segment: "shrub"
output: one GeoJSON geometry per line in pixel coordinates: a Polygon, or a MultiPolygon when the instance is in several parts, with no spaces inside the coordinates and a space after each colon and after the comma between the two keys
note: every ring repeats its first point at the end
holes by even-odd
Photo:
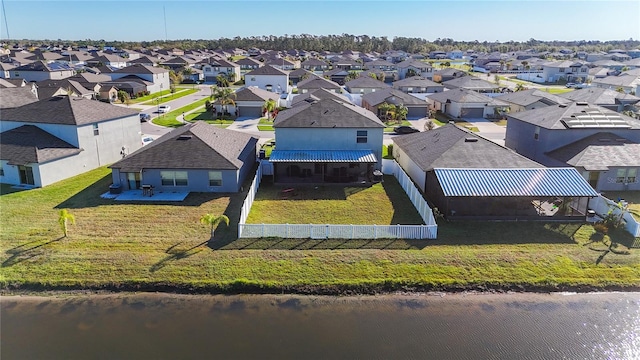
{"type": "Polygon", "coordinates": [[[609,227],[603,222],[599,222],[594,224],[593,223],[593,227],[596,232],[603,234],[607,234],[609,229],[609,227]]]}

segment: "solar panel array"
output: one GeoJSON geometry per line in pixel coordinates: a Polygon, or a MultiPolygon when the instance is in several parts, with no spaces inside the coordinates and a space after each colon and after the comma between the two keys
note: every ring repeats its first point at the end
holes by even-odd
{"type": "Polygon", "coordinates": [[[631,125],[618,114],[612,113],[604,113],[596,109],[588,109],[580,113],[577,113],[568,118],[563,119],[562,121],[567,128],[631,128],[631,125]]]}

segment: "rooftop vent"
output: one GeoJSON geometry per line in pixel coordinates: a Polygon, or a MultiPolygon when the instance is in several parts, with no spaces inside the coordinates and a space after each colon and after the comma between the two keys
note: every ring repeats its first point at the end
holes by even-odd
{"type": "Polygon", "coordinates": [[[597,140],[600,142],[609,142],[612,140],[610,139],[605,138],[601,138],[597,140]]]}
{"type": "Polygon", "coordinates": [[[467,137],[466,139],[465,137],[465,142],[477,142],[478,140],[478,138],[472,137],[467,137]]]}
{"type": "Polygon", "coordinates": [[[192,135],[181,135],[176,139],[179,140],[188,140],[192,139],[192,135]]]}
{"type": "Polygon", "coordinates": [[[576,105],[579,106],[586,106],[589,104],[586,102],[576,102],[576,105]]]}
{"type": "Polygon", "coordinates": [[[564,104],[559,104],[558,106],[561,108],[565,108],[568,107],[564,104]]]}

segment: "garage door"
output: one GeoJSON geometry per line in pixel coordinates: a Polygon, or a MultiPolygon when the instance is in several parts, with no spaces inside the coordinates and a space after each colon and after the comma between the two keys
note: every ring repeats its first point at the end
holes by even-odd
{"type": "Polygon", "coordinates": [[[483,118],[484,114],[484,109],[482,108],[462,108],[461,111],[461,116],[459,117],[466,118],[483,118]]]}
{"type": "Polygon", "coordinates": [[[408,107],[408,109],[407,118],[412,119],[422,118],[426,116],[426,111],[427,111],[426,107],[408,107]]]}
{"type": "Polygon", "coordinates": [[[262,108],[260,107],[255,107],[239,106],[239,116],[244,117],[252,117],[257,118],[262,116],[262,108]]]}

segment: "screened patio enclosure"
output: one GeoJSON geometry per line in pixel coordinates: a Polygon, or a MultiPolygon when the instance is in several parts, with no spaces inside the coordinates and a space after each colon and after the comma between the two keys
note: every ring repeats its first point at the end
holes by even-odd
{"type": "Polygon", "coordinates": [[[586,219],[590,199],[599,195],[574,168],[535,168],[533,169],[435,169],[432,173],[438,185],[438,189],[431,189],[430,199],[448,219],[460,219],[545,220],[582,220],[586,219]]]}
{"type": "Polygon", "coordinates": [[[325,151],[313,150],[274,150],[268,160],[274,165],[274,183],[357,183],[374,181],[373,173],[378,159],[370,150],[329,150],[325,151]]]}

